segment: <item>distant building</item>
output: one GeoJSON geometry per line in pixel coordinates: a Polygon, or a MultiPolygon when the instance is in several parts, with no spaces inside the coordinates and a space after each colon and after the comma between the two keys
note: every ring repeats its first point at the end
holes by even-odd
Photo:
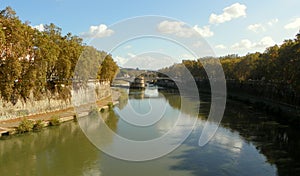
{"type": "Polygon", "coordinates": [[[144,77],[140,76],[138,77],[136,77],[133,82],[130,83],[130,88],[135,89],[145,89],[145,81],[144,77]]]}
{"type": "Polygon", "coordinates": [[[123,77],[126,78],[130,78],[130,75],[126,73],[126,75],[125,73],[123,77]]]}

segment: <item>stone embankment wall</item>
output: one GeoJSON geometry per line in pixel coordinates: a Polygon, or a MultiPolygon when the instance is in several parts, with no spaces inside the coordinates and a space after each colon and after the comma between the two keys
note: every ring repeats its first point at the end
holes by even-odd
{"type": "MultiPolygon", "coordinates": [[[[267,83],[259,81],[247,81],[241,82],[234,80],[227,80],[227,97],[231,99],[237,100],[253,106],[256,109],[260,109],[264,110],[268,113],[274,115],[275,120],[281,123],[286,124],[290,124],[298,128],[300,124],[300,95],[295,92],[291,87],[291,86],[283,84],[267,83]]],[[[196,81],[200,92],[210,93],[210,86],[208,80],[196,81]]]]}
{"type": "Polygon", "coordinates": [[[39,100],[35,100],[33,91],[28,99],[29,100],[24,101],[20,100],[14,105],[9,102],[5,102],[0,99],[0,120],[4,120],[11,119],[24,116],[50,112],[53,111],[64,109],[71,107],[75,105],[86,103],[98,100],[111,95],[110,84],[109,82],[98,82],[96,83],[90,83],[89,82],[87,86],[77,87],[75,91],[72,86],[68,87],[69,91],[72,95],[67,98],[63,99],[57,94],[45,95],[39,100]]]}
{"type": "MultiPolygon", "coordinates": [[[[261,81],[256,81],[252,80],[246,81],[226,80],[227,87],[227,91],[229,95],[250,96],[256,97],[259,99],[263,99],[271,102],[284,104],[288,106],[299,107],[300,107],[300,95],[295,92],[290,85],[275,83],[268,83],[261,81]]],[[[210,90],[209,80],[203,80],[201,81],[196,81],[197,84],[200,90],[210,90]]]]}

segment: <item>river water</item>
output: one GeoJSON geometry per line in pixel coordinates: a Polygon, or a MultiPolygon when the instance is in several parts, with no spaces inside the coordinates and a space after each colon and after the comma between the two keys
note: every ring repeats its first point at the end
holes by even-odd
{"type": "MultiPolygon", "coordinates": [[[[220,126],[211,141],[203,147],[198,147],[198,140],[210,108],[210,98],[206,95],[201,95],[201,101],[186,97],[181,97],[176,93],[164,91],[160,92],[156,89],[141,91],[130,92],[126,89],[122,89],[122,94],[120,98],[120,104],[111,111],[104,112],[101,116],[105,117],[105,121],[112,131],[123,137],[133,140],[150,140],[159,137],[171,129],[176,121],[176,113],[189,114],[189,118],[197,118],[196,126],[189,137],[174,151],[160,158],[148,161],[138,162],[126,161],[114,158],[98,150],[87,138],[77,123],[69,122],[56,127],[47,128],[42,131],[9,137],[0,141],[0,176],[16,175],[25,176],[39,175],[44,176],[55,176],[60,175],[64,176],[91,175],[116,176],[133,176],[138,175],[149,176],[160,175],[164,176],[171,175],[193,176],[212,175],[260,175],[264,176],[273,175],[300,175],[300,148],[299,131],[290,127],[279,124],[272,120],[277,118],[256,110],[251,106],[228,100],[224,117],[220,126]],[[131,125],[122,119],[119,114],[128,110],[128,106],[139,113],[146,113],[151,110],[150,101],[157,105],[164,104],[164,119],[146,128],[141,128],[131,125]],[[191,116],[189,108],[181,108],[182,105],[192,108],[200,105],[199,115],[191,116]]],[[[114,148],[116,144],[113,135],[106,142],[108,147],[114,148]]],[[[94,117],[85,117],[80,121],[93,122],[94,117]]]]}

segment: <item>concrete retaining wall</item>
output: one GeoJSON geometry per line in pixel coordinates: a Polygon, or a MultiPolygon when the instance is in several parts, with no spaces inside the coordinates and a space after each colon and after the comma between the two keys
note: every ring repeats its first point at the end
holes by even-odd
{"type": "Polygon", "coordinates": [[[15,105],[9,102],[5,102],[0,99],[0,120],[4,120],[11,119],[28,115],[32,115],[42,113],[49,112],[57,110],[64,109],[71,107],[77,103],[83,104],[82,103],[90,101],[94,101],[111,95],[110,84],[109,82],[100,82],[102,83],[96,82],[98,83],[89,83],[88,86],[83,87],[78,87],[77,90],[72,90],[72,85],[67,89],[71,90],[71,94],[72,96],[66,99],[62,99],[58,94],[52,94],[49,97],[49,93],[38,100],[36,100],[33,95],[34,93],[33,91],[30,96],[26,102],[19,99],[15,105]]]}

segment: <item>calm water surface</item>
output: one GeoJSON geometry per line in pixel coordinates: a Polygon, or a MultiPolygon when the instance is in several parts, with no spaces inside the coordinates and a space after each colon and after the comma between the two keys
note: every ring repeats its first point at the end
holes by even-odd
{"type": "MultiPolygon", "coordinates": [[[[189,118],[198,118],[196,127],[188,139],[176,150],[161,158],[143,162],[129,162],[113,158],[99,151],[86,137],[77,123],[71,122],[63,124],[58,127],[46,128],[40,132],[32,133],[11,137],[0,141],[0,176],[16,175],[25,176],[37,175],[48,176],[67,175],[74,176],[79,175],[130,176],[140,175],[147,176],[160,175],[164,176],[171,175],[193,176],[212,175],[300,175],[300,158],[300,148],[299,131],[277,123],[272,120],[274,118],[238,102],[228,101],[226,111],[221,125],[214,137],[205,147],[198,147],[198,140],[209,111],[209,97],[201,95],[200,111],[199,115],[189,118]]],[[[175,93],[159,92],[155,89],[141,92],[132,92],[128,94],[128,90],[123,90],[119,106],[110,112],[106,112],[102,114],[108,126],[119,135],[129,139],[138,140],[147,140],[156,138],[167,132],[174,124],[179,113],[189,114],[189,109],[199,106],[199,102],[188,97],[181,99],[179,95],[175,93]],[[149,101],[156,102],[153,104],[165,106],[165,114],[163,119],[148,128],[141,128],[127,124],[117,113],[128,111],[128,107],[132,107],[139,113],[148,113],[153,107],[149,106],[149,101]],[[185,106],[189,108],[181,108],[181,103],[185,106]]],[[[107,141],[107,146],[114,146],[114,140],[112,135],[107,141]]],[[[93,116],[82,119],[87,122],[97,121],[93,116]]]]}

